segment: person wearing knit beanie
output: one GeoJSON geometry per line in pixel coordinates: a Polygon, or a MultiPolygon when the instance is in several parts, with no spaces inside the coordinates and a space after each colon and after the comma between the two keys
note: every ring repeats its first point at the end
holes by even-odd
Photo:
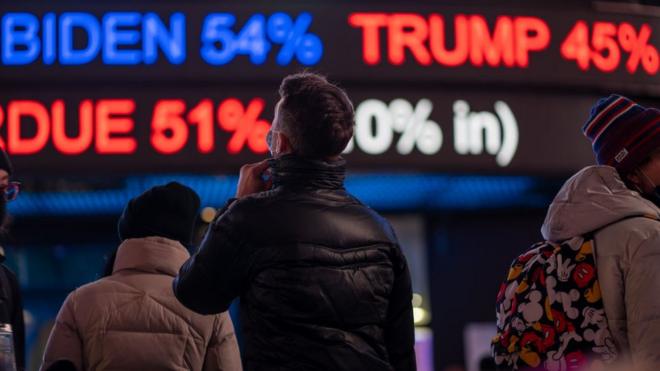
{"type": "Polygon", "coordinates": [[[242,371],[241,359],[232,321],[227,311],[210,316],[195,313],[178,302],[172,289],[172,282],[183,263],[191,257],[186,245],[191,244],[201,199],[192,189],[179,183],[173,182],[151,188],[128,202],[118,222],[118,232],[121,243],[108,263],[104,277],[74,290],[65,300],[58,314],[43,355],[40,371],[55,369],[68,370],[108,369],[117,370],[176,370],[184,368],[191,371],[230,370],[242,371]],[[61,360],[70,361],[62,365],[61,360]]]}
{"type": "MultiPolygon", "coordinates": [[[[580,252],[577,257],[562,253],[563,247],[555,250],[557,262],[563,256],[563,266],[568,272],[561,291],[571,293],[588,286],[583,300],[569,299],[571,310],[564,301],[564,311],[558,310],[565,318],[571,319],[570,310],[580,313],[598,313],[597,345],[593,348],[589,337],[594,332],[584,332],[586,321],[575,332],[580,339],[584,358],[608,369],[616,362],[616,369],[660,370],[660,295],[660,224],[660,198],[656,189],[660,182],[660,112],[657,108],[645,107],[619,94],[597,100],[581,130],[591,144],[597,165],[587,166],[567,180],[550,205],[541,230],[544,240],[580,252]]],[[[569,362],[568,358],[559,356],[548,346],[538,356],[542,361],[549,360],[553,364],[569,362]]],[[[551,299],[546,305],[554,307],[560,300],[551,299]]],[[[556,333],[557,339],[565,334],[556,333]]],[[[571,350],[564,349],[570,355],[571,350]]]]}
{"type": "Polygon", "coordinates": [[[192,243],[194,228],[200,204],[199,196],[190,188],[176,182],[172,182],[166,185],[154,187],[128,202],[118,222],[118,233],[121,241],[132,238],[140,238],[154,236],[164,237],[177,241],[186,246],[192,243]]]}
{"type": "MultiPolygon", "coordinates": [[[[171,182],[165,185],[152,187],[140,195],[130,200],[125,207],[118,221],[118,232],[119,240],[123,242],[128,239],[134,239],[150,237],[164,237],[178,242],[187,247],[191,245],[194,233],[194,228],[200,203],[199,197],[194,190],[177,182],[171,182]]],[[[107,255],[102,275],[106,277],[112,275],[117,252],[116,250],[107,255]]]]}
{"type": "Polygon", "coordinates": [[[583,128],[584,135],[591,141],[593,150],[598,164],[611,166],[617,169],[623,180],[634,190],[635,190],[660,206],[660,192],[656,191],[660,183],[660,110],[653,108],[646,108],[625,97],[618,95],[610,95],[609,97],[600,99],[594,106],[588,119],[583,128]]]}

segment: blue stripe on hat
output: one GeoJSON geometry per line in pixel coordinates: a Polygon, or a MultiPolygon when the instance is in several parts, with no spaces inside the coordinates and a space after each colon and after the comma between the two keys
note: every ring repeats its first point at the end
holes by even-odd
{"type": "Polygon", "coordinates": [[[626,109],[632,110],[636,105],[635,103],[624,98],[616,103],[612,104],[601,116],[598,121],[593,124],[590,130],[590,136],[593,140],[597,140],[600,132],[607,128],[607,126],[614,124],[614,118],[617,122],[622,118],[616,116],[620,115],[626,109]]]}
{"type": "MultiPolygon", "coordinates": [[[[615,129],[623,124],[626,125],[626,123],[634,122],[641,117],[636,117],[644,113],[644,109],[640,106],[636,104],[626,112],[620,116],[616,118],[616,120],[606,127],[600,135],[594,140],[593,147],[594,149],[599,150],[603,142],[608,140],[610,134],[614,134],[615,129]]],[[[630,130],[629,126],[626,130],[630,130]]],[[[593,133],[596,135],[598,133],[593,133]]]]}
{"type": "Polygon", "coordinates": [[[597,105],[592,109],[590,118],[583,128],[583,131],[586,136],[592,140],[594,139],[596,135],[604,125],[608,124],[611,119],[619,110],[633,102],[631,102],[624,97],[612,95],[605,101],[599,101],[597,105]]]}
{"type": "Polygon", "coordinates": [[[585,136],[588,136],[588,130],[590,126],[599,114],[603,112],[603,110],[610,106],[613,102],[622,97],[618,95],[611,95],[608,97],[599,99],[595,105],[592,108],[588,119],[583,126],[582,130],[585,136]]]}

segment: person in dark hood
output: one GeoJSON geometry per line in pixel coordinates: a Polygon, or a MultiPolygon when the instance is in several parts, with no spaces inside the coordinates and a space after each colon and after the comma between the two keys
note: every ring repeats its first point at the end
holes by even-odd
{"type": "MultiPolygon", "coordinates": [[[[24,370],[25,366],[25,331],[22,300],[21,294],[16,275],[4,264],[5,258],[4,248],[0,247],[0,288],[0,323],[10,324],[12,328],[17,369],[24,370]]],[[[13,172],[13,168],[9,158],[5,151],[0,149],[0,230],[2,234],[6,233],[8,224],[7,203],[16,199],[19,191],[19,183],[10,181],[13,172]]]]}
{"type": "Polygon", "coordinates": [[[415,361],[411,282],[407,264],[393,230],[387,221],[347,192],[344,185],[346,163],[340,156],[352,137],[354,125],[354,107],[344,91],[321,76],[309,72],[287,76],[280,85],[280,98],[268,139],[273,159],[244,166],[241,170],[235,199],[230,200],[211,225],[198,252],[183,265],[174,283],[175,296],[187,307],[201,314],[219,313],[227,309],[235,298],[240,297],[242,327],[245,341],[243,357],[246,370],[415,370],[415,361]]]}
{"type": "Polygon", "coordinates": [[[660,262],[660,199],[658,189],[660,182],[660,110],[644,107],[622,96],[613,95],[598,101],[583,129],[585,135],[592,143],[598,165],[583,169],[566,182],[550,206],[542,231],[544,238],[553,242],[562,242],[595,232],[594,252],[599,289],[592,292],[598,297],[602,297],[607,324],[622,357],[621,361],[638,370],[660,370],[660,262]]]}

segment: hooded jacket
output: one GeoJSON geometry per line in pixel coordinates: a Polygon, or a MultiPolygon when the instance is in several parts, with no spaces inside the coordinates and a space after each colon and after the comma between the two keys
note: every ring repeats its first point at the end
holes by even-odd
{"type": "Polygon", "coordinates": [[[125,240],[118,249],[112,275],[77,289],[67,297],[58,315],[45,351],[42,371],[58,360],[69,360],[80,370],[225,370],[230,371],[241,370],[240,356],[231,319],[226,313],[210,316],[199,315],[187,309],[176,300],[171,290],[172,280],[181,265],[190,255],[179,242],[160,237],[125,240]]]}
{"type": "Polygon", "coordinates": [[[385,219],[350,195],[343,187],[345,172],[344,161],[329,162],[305,160],[289,155],[272,162],[271,169],[274,185],[272,190],[234,201],[212,224],[198,253],[183,266],[174,284],[175,295],[188,307],[200,313],[217,313],[227,309],[234,298],[240,296],[242,328],[245,340],[244,363],[247,370],[415,370],[414,335],[411,282],[407,265],[391,226],[385,219]]]}
{"type": "Polygon", "coordinates": [[[617,345],[624,355],[631,357],[635,368],[660,370],[660,221],[660,209],[654,204],[626,186],[615,169],[607,166],[592,166],[584,169],[568,180],[550,206],[542,231],[544,238],[554,242],[562,242],[594,232],[596,267],[608,324],[617,345]]]}

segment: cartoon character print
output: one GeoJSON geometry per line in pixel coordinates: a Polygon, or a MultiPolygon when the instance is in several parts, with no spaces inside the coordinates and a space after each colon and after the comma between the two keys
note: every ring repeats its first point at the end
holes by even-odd
{"type": "Polygon", "coordinates": [[[582,262],[577,265],[573,272],[572,278],[579,288],[583,288],[587,286],[595,276],[595,269],[592,265],[582,262]]]}
{"type": "Polygon", "coordinates": [[[618,352],[612,336],[607,325],[604,309],[598,309],[591,307],[584,307],[582,314],[584,319],[581,325],[584,330],[584,336],[585,340],[594,343],[593,351],[601,356],[604,362],[608,363],[613,361],[618,357],[618,352]],[[592,328],[595,324],[596,330],[592,328]]]}
{"type": "Polygon", "coordinates": [[[506,286],[501,288],[503,291],[502,299],[499,302],[497,309],[497,320],[498,326],[503,326],[508,321],[510,317],[517,309],[517,299],[515,294],[519,284],[517,281],[513,281],[506,286]]]}
{"type": "Polygon", "coordinates": [[[564,311],[570,319],[576,319],[579,315],[579,310],[572,306],[574,302],[578,301],[581,297],[579,291],[575,289],[573,289],[567,293],[559,291],[554,291],[557,285],[557,281],[555,277],[551,276],[546,278],[546,287],[550,304],[551,305],[556,302],[561,303],[564,311]]]}
{"type": "Polygon", "coordinates": [[[570,278],[572,272],[576,265],[574,264],[571,265],[572,262],[570,258],[563,259],[565,258],[559,253],[551,257],[548,261],[548,267],[546,271],[547,274],[552,274],[556,269],[556,275],[560,282],[567,282],[570,278]]]}
{"type": "Polygon", "coordinates": [[[600,282],[599,284],[597,280],[590,289],[589,287],[584,293],[584,298],[588,300],[587,301],[588,303],[593,304],[601,300],[603,297],[600,291],[600,282]]]}
{"type": "Polygon", "coordinates": [[[584,339],[595,344],[592,348],[593,352],[600,355],[601,359],[606,363],[610,363],[616,360],[618,355],[618,352],[612,336],[608,328],[601,328],[597,330],[590,329],[584,330],[584,339]]]}
{"type": "Polygon", "coordinates": [[[557,352],[552,352],[553,354],[548,357],[544,364],[545,369],[552,371],[584,370],[588,363],[588,359],[580,352],[573,352],[569,353],[562,357],[557,358],[557,352]]]}
{"type": "Polygon", "coordinates": [[[577,238],[562,244],[540,243],[514,261],[506,281],[501,286],[497,296],[498,335],[492,340],[493,352],[496,363],[513,369],[542,367],[548,370],[577,370],[589,364],[610,363],[617,358],[618,352],[608,328],[602,303],[602,295],[596,272],[592,241],[577,238]]]}
{"type": "Polygon", "coordinates": [[[555,309],[551,309],[553,325],[557,333],[571,332],[575,331],[575,327],[572,322],[568,321],[564,313],[560,311],[555,309]]]}
{"type": "Polygon", "coordinates": [[[540,329],[543,337],[542,348],[541,350],[544,352],[549,348],[555,344],[556,340],[556,332],[553,326],[548,325],[544,324],[539,324],[540,329]]]}
{"type": "MultiPolygon", "coordinates": [[[[573,331],[562,333],[559,339],[560,345],[557,351],[549,351],[547,359],[544,364],[544,366],[547,370],[556,371],[561,371],[573,369],[580,369],[574,367],[578,358],[578,354],[571,353],[564,355],[566,350],[572,341],[582,341],[582,337],[573,331]]],[[[585,362],[579,362],[583,364],[585,362]]]]}
{"type": "Polygon", "coordinates": [[[580,262],[585,261],[589,256],[593,254],[593,242],[594,241],[590,240],[581,244],[579,251],[575,258],[575,261],[580,262]]]}
{"type": "Polygon", "coordinates": [[[538,268],[534,269],[532,274],[531,275],[530,281],[534,284],[540,285],[542,287],[546,285],[545,279],[546,280],[545,272],[543,268],[544,267],[536,267],[538,268]]]}
{"type": "Polygon", "coordinates": [[[582,315],[584,319],[581,325],[581,328],[585,328],[589,325],[595,325],[599,328],[607,328],[607,322],[604,309],[598,309],[591,307],[585,307],[582,312],[582,315]]]}
{"type": "Polygon", "coordinates": [[[538,321],[543,317],[544,309],[541,304],[542,296],[541,291],[535,290],[529,293],[526,297],[528,301],[524,303],[520,303],[518,307],[518,311],[522,313],[523,317],[528,324],[532,324],[538,321]]]}

